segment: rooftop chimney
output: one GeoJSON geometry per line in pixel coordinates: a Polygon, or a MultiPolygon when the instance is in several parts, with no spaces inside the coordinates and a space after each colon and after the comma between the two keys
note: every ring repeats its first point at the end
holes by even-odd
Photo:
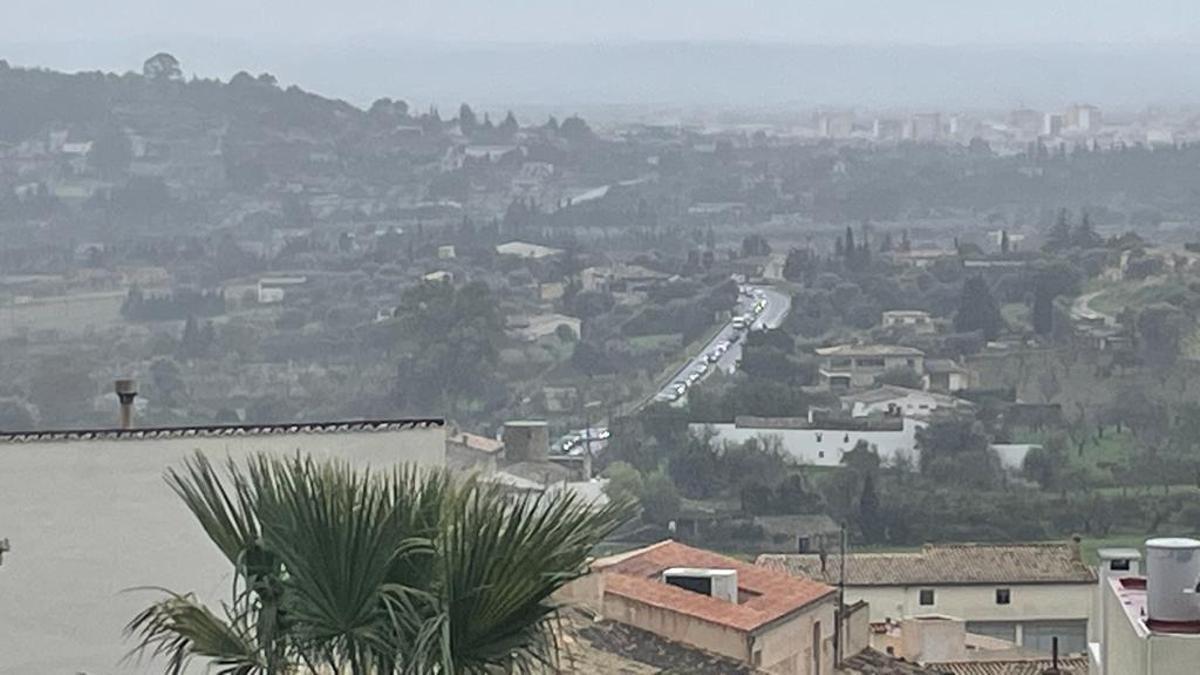
{"type": "Polygon", "coordinates": [[[114,388],[120,403],[120,421],[119,425],[121,429],[128,429],[132,428],[133,423],[134,401],[137,395],[137,385],[135,379],[117,379],[114,384],[114,388]]]}

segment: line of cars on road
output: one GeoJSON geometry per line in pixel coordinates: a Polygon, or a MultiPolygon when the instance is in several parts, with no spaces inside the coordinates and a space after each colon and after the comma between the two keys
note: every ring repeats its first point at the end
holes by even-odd
{"type": "Polygon", "coordinates": [[[594,427],[590,429],[580,429],[571,431],[556,441],[553,447],[553,454],[575,456],[583,454],[590,439],[593,453],[600,451],[606,444],[611,435],[610,430],[606,427],[594,427]]]}
{"type": "Polygon", "coordinates": [[[656,402],[674,402],[680,399],[690,387],[696,384],[707,374],[711,363],[714,367],[733,344],[740,340],[742,331],[764,329],[765,325],[760,322],[756,323],[757,319],[766,309],[765,292],[761,289],[744,286],[739,288],[740,294],[754,300],[748,312],[735,317],[731,322],[734,332],[725,340],[719,342],[687,371],[680,374],[679,378],[655,397],[656,402]]]}

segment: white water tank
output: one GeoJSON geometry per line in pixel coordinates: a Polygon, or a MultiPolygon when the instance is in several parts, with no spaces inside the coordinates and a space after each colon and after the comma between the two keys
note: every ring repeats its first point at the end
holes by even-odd
{"type": "Polygon", "coordinates": [[[1188,538],[1154,538],[1146,541],[1147,611],[1149,619],[1156,621],[1181,622],[1200,621],[1200,595],[1196,591],[1200,578],[1200,540],[1188,538]]]}
{"type": "Polygon", "coordinates": [[[662,572],[662,581],[667,584],[735,604],[738,603],[737,571],[729,569],[688,568],[670,568],[662,572]]]}

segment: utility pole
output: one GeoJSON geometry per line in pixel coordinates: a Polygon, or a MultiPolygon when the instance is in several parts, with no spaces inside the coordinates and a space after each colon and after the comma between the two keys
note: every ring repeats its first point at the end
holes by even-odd
{"type": "Polygon", "coordinates": [[[835,615],[834,647],[835,655],[835,667],[840,669],[843,663],[845,647],[845,581],[847,536],[845,523],[843,522],[840,529],[839,562],[840,566],[838,588],[838,605],[835,615]]]}

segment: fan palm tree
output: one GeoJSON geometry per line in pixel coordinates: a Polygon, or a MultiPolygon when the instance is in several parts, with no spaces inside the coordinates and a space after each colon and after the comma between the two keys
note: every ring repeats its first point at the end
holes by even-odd
{"type": "Polygon", "coordinates": [[[280,675],[303,672],[361,675],[428,673],[449,675],[536,671],[556,664],[557,646],[552,628],[556,610],[550,594],[584,573],[593,546],[616,529],[631,512],[623,502],[597,508],[571,495],[511,495],[494,485],[408,467],[377,473],[355,470],[341,461],[255,456],[242,467],[230,461],[222,473],[198,453],[180,471],[170,470],[166,479],[233,567],[235,580],[230,598],[216,611],[191,594],[170,592],[132,619],[126,631],[137,643],[130,657],[164,658],[168,675],[181,674],[193,659],[208,660],[215,672],[230,675],[280,675]]]}

